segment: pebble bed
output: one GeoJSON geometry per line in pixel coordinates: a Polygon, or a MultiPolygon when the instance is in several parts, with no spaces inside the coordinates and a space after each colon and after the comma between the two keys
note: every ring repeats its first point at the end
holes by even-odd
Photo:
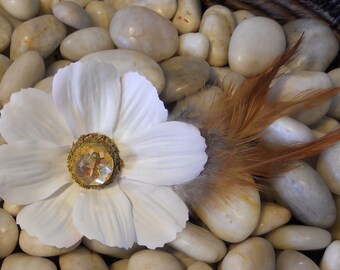
{"type": "MultiPolygon", "coordinates": [[[[2,106],[9,101],[11,94],[23,88],[34,87],[50,93],[53,76],[59,68],[67,66],[72,62],[92,59],[113,63],[122,75],[129,70],[137,71],[149,79],[157,89],[163,102],[171,105],[173,118],[189,104],[200,107],[203,113],[213,106],[222,90],[233,84],[237,86],[246,78],[258,75],[288,48],[292,47],[304,32],[304,39],[294,60],[288,64],[282,76],[273,86],[272,93],[275,98],[285,100],[298,93],[336,86],[340,87],[340,67],[329,71],[329,65],[339,52],[339,43],[334,34],[325,23],[312,19],[299,19],[281,26],[272,19],[255,16],[244,10],[232,11],[223,6],[214,6],[202,12],[201,3],[197,0],[106,0],[102,1],[84,0],[63,1],[55,0],[0,0],[0,102],[2,106]]],[[[189,223],[174,241],[155,251],[136,246],[129,250],[105,246],[94,240],[85,239],[70,248],[62,249],[45,245],[16,226],[15,217],[23,206],[9,204],[0,200],[0,260],[1,270],[37,269],[42,270],[109,270],[212,270],[340,270],[340,143],[323,151],[318,157],[297,163],[294,169],[272,181],[267,191],[261,193],[255,190],[241,190],[232,204],[226,202],[218,209],[208,210],[203,205],[196,211],[202,222],[189,223]]],[[[270,147],[280,147],[297,143],[309,142],[340,127],[340,94],[328,101],[291,117],[282,117],[271,125],[265,139],[270,147]]]]}

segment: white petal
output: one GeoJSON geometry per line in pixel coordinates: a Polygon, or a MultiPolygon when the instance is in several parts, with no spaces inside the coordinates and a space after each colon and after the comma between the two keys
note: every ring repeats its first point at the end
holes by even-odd
{"type": "Polygon", "coordinates": [[[117,127],[114,133],[114,138],[120,141],[124,141],[130,138],[136,131],[147,129],[155,124],[163,122],[167,120],[168,114],[163,103],[159,98],[155,87],[146,78],[135,72],[129,72],[122,76],[122,104],[117,127]]]}
{"type": "Polygon", "coordinates": [[[126,142],[126,145],[118,145],[121,153],[120,156],[124,163],[122,170],[121,176],[127,178],[152,184],[165,185],[173,185],[185,183],[197,177],[204,168],[207,158],[205,151],[206,146],[204,138],[202,138],[197,128],[187,123],[175,122],[166,122],[158,124],[139,134],[138,138],[126,142]]]}
{"type": "Polygon", "coordinates": [[[137,241],[138,245],[144,245],[152,249],[163,246],[166,243],[175,239],[178,232],[182,231],[185,227],[188,219],[188,210],[185,204],[177,194],[169,187],[151,185],[128,180],[121,180],[120,185],[132,203],[134,222],[136,231],[137,241]]]}
{"type": "Polygon", "coordinates": [[[79,232],[89,239],[94,239],[108,246],[115,246],[125,248],[130,248],[135,241],[135,230],[134,230],[131,204],[126,196],[117,183],[115,184],[103,189],[93,190],[87,190],[83,189],[81,195],[76,201],[73,213],[74,222],[79,232]]]}
{"type": "Polygon", "coordinates": [[[70,183],[70,174],[67,168],[67,151],[66,147],[57,146],[46,142],[31,142],[22,141],[0,146],[0,196],[7,202],[13,204],[25,205],[34,202],[47,198],[65,184],[70,183]]]}
{"type": "Polygon", "coordinates": [[[20,140],[37,140],[46,141],[61,145],[70,145],[73,140],[73,136],[61,114],[60,115],[56,108],[52,96],[37,89],[25,89],[15,93],[11,97],[10,102],[6,104],[1,112],[0,127],[0,132],[7,143],[9,143],[20,140]]]}
{"type": "Polygon", "coordinates": [[[53,96],[58,109],[65,118],[75,137],[84,134],[100,132],[111,136],[120,107],[121,97],[121,89],[119,76],[113,65],[105,63],[100,63],[92,61],[86,62],[78,62],[70,65],[58,71],[53,80],[53,96]]]}
{"type": "Polygon", "coordinates": [[[34,203],[23,208],[19,213],[17,217],[17,222],[21,227],[23,229],[27,231],[29,235],[37,237],[39,241],[45,244],[58,247],[59,248],[66,248],[72,246],[82,238],[82,236],[75,227],[72,220],[72,211],[75,199],[79,194],[79,187],[72,183],[71,185],[61,190],[56,194],[46,200],[34,203]]]}

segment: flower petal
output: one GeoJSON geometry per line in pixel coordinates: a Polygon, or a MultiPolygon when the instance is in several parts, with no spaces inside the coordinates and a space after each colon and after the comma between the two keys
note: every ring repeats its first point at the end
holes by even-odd
{"type": "Polygon", "coordinates": [[[89,239],[94,239],[108,246],[115,246],[125,248],[130,248],[135,241],[135,231],[133,225],[133,220],[131,206],[130,202],[117,183],[116,183],[106,188],[98,190],[87,190],[83,189],[81,195],[76,201],[73,213],[74,222],[80,233],[87,237],[89,239]]]}
{"type": "Polygon", "coordinates": [[[78,62],[70,65],[58,71],[54,78],[53,83],[52,91],[55,102],[59,111],[65,118],[75,137],[85,134],[100,132],[111,136],[120,107],[121,97],[121,88],[119,75],[113,65],[106,63],[100,63],[92,61],[85,62],[78,62]]]}
{"type": "Polygon", "coordinates": [[[79,186],[72,184],[67,187],[60,190],[54,195],[46,200],[37,202],[24,207],[19,213],[16,220],[18,224],[32,236],[37,237],[39,241],[45,244],[58,247],[59,248],[66,248],[72,246],[82,238],[82,236],[77,230],[72,221],[72,211],[75,199],[79,193],[79,186]]]}
{"type": "Polygon", "coordinates": [[[182,231],[185,227],[188,219],[188,209],[185,204],[177,194],[169,187],[146,184],[128,180],[122,180],[120,184],[124,192],[125,192],[132,203],[134,221],[137,239],[137,243],[140,245],[144,245],[152,249],[163,246],[166,243],[175,239],[178,232],[182,231]]]}
{"type": "Polygon", "coordinates": [[[130,138],[138,130],[143,130],[149,128],[155,124],[167,121],[168,113],[164,106],[163,102],[159,98],[155,88],[146,78],[135,72],[129,72],[122,76],[122,105],[116,130],[114,133],[114,138],[120,141],[124,141],[130,138]]]}
{"type": "Polygon", "coordinates": [[[66,147],[57,146],[47,142],[28,141],[20,141],[7,145],[2,145],[0,149],[0,196],[7,202],[13,204],[25,205],[34,202],[47,198],[65,184],[70,183],[71,179],[66,165],[67,157],[67,151],[66,147]]]}
{"type": "Polygon", "coordinates": [[[207,158],[205,151],[206,146],[204,138],[202,138],[198,129],[191,125],[185,123],[175,122],[166,122],[158,124],[139,134],[139,137],[126,142],[126,145],[118,145],[120,152],[120,156],[124,163],[124,167],[122,169],[121,176],[127,178],[152,184],[165,185],[173,185],[185,183],[197,177],[204,168],[207,158]]]}
{"type": "Polygon", "coordinates": [[[30,88],[22,90],[19,92],[12,94],[10,102],[6,104],[1,112],[0,127],[0,133],[8,144],[19,140],[38,140],[51,142],[60,145],[70,145],[73,140],[73,136],[66,123],[55,107],[52,96],[39,90],[30,88]]]}

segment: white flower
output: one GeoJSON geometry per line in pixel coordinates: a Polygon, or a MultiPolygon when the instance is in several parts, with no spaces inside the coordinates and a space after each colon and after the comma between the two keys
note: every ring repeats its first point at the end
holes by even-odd
{"type": "Polygon", "coordinates": [[[4,106],[0,121],[0,133],[9,145],[0,146],[0,195],[7,203],[26,205],[17,216],[17,223],[31,235],[36,237],[43,243],[59,247],[69,247],[79,241],[83,236],[100,241],[104,245],[128,248],[135,242],[150,248],[155,248],[175,239],[177,233],[183,229],[188,219],[188,210],[185,204],[170,186],[186,183],[197,177],[203,169],[207,159],[205,142],[196,128],[186,123],[178,122],[167,122],[167,112],[151,83],[137,73],[131,72],[120,77],[111,64],[92,62],[75,63],[59,71],[54,78],[52,96],[36,89],[25,89],[12,95],[10,102],[4,106]],[[95,189],[81,187],[72,177],[68,161],[71,149],[80,136],[95,133],[102,134],[112,139],[119,151],[119,156],[123,164],[111,184],[95,189]]]}

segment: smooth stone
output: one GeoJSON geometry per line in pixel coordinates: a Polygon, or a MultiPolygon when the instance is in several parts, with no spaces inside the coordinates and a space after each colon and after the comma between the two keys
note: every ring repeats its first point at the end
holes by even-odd
{"type": "Polygon", "coordinates": [[[330,230],[333,240],[340,240],[340,197],[335,195],[334,194],[334,199],[336,207],[337,213],[337,217],[335,222],[331,228],[330,229],[330,230]]]}
{"type": "Polygon", "coordinates": [[[26,253],[33,256],[44,257],[58,256],[62,254],[67,253],[74,250],[75,249],[79,246],[81,241],[78,242],[74,245],[68,248],[58,248],[54,246],[47,245],[41,242],[35,237],[28,234],[25,230],[21,230],[19,238],[19,244],[21,249],[26,253]]]}
{"type": "Polygon", "coordinates": [[[266,128],[266,132],[263,138],[267,146],[273,149],[276,149],[293,145],[296,145],[304,143],[308,143],[314,141],[315,137],[312,131],[309,127],[302,123],[292,118],[287,116],[283,116],[278,119],[271,124],[266,128]]]}
{"type": "Polygon", "coordinates": [[[110,22],[115,12],[115,10],[108,4],[104,2],[100,1],[90,1],[86,6],[85,10],[89,16],[90,16],[94,26],[97,26],[109,29],[110,22]]]}
{"type": "Polygon", "coordinates": [[[219,266],[218,270],[252,270],[256,269],[267,270],[275,270],[275,253],[273,248],[271,244],[266,240],[262,238],[258,237],[252,237],[239,244],[236,244],[227,254],[219,266]]]}
{"type": "Polygon", "coordinates": [[[224,16],[225,18],[228,22],[228,28],[229,28],[231,33],[233,32],[236,26],[236,22],[232,11],[228,8],[226,6],[220,5],[214,5],[205,10],[205,11],[202,17],[204,18],[206,16],[210,14],[218,14],[224,16]]]}
{"type": "Polygon", "coordinates": [[[336,210],[334,201],[330,192],[327,186],[319,174],[310,166],[303,161],[292,164],[292,169],[289,171],[281,174],[270,182],[270,186],[274,197],[276,201],[290,209],[294,217],[303,223],[303,224],[326,228],[330,227],[335,221],[336,217],[336,210]]]}
{"type": "Polygon", "coordinates": [[[340,196],[340,168],[339,164],[340,160],[340,143],[337,143],[327,148],[320,153],[317,165],[317,170],[329,188],[331,192],[339,196],[340,196]]]}
{"type": "Polygon", "coordinates": [[[47,77],[38,82],[34,87],[34,88],[38,89],[47,93],[52,93],[52,89],[53,79],[55,77],[51,76],[49,77],[47,77]]]}
{"type": "Polygon", "coordinates": [[[222,89],[225,90],[232,88],[233,88],[233,91],[237,91],[237,89],[241,86],[245,79],[245,77],[241,74],[230,70],[224,77],[222,83],[222,89]]]}
{"type": "Polygon", "coordinates": [[[276,270],[320,270],[318,266],[309,258],[300,252],[299,252],[295,250],[284,250],[278,255],[276,265],[276,270]]]}
{"type": "Polygon", "coordinates": [[[0,84],[1,82],[1,81],[5,73],[9,67],[12,63],[12,61],[6,56],[2,54],[0,54],[0,84]]]}
{"type": "Polygon", "coordinates": [[[60,48],[61,53],[64,58],[73,61],[77,61],[86,55],[95,52],[105,50],[114,49],[114,45],[110,37],[108,30],[104,28],[100,27],[87,27],[89,28],[82,29],[74,32],[65,38],[62,42],[60,48]]]}
{"type": "Polygon", "coordinates": [[[110,269],[108,270],[127,270],[129,259],[121,259],[123,260],[119,260],[111,264],[110,269]]]}
{"type": "MultiPolygon", "coordinates": [[[[337,94],[333,96],[331,101],[331,105],[327,114],[333,117],[338,120],[340,120],[340,94],[337,94]]],[[[327,73],[330,77],[335,87],[340,87],[340,68],[336,68],[327,73]]]]}
{"type": "Polygon", "coordinates": [[[55,264],[51,261],[45,258],[36,257],[27,255],[28,254],[20,253],[14,253],[5,258],[1,266],[1,270],[37,270],[37,269],[42,270],[57,270],[57,268],[55,264]]]}
{"type": "Polygon", "coordinates": [[[180,34],[187,33],[192,33],[196,32],[199,28],[201,19],[201,1],[197,0],[179,0],[178,3],[177,10],[175,14],[172,19],[172,22],[180,34]]]}
{"type": "Polygon", "coordinates": [[[0,209],[0,259],[1,259],[7,256],[12,253],[16,246],[18,239],[18,229],[16,223],[14,219],[8,212],[1,208],[0,209]]]}
{"type": "Polygon", "coordinates": [[[0,16],[0,52],[3,52],[9,45],[11,40],[12,32],[12,27],[11,25],[4,17],[0,16]]]}
{"type": "Polygon", "coordinates": [[[339,270],[340,268],[340,240],[338,240],[331,242],[331,243],[326,249],[320,263],[320,269],[323,270],[339,270]]]}
{"type": "Polygon", "coordinates": [[[52,13],[53,6],[60,2],[60,0],[40,0],[40,8],[39,15],[53,14],[52,13]]]}
{"type": "Polygon", "coordinates": [[[325,135],[327,135],[325,133],[314,130],[312,130],[313,133],[316,139],[318,139],[324,136],[325,135]]]}
{"type": "Polygon", "coordinates": [[[261,213],[260,218],[258,224],[256,228],[252,234],[254,236],[259,236],[267,233],[285,224],[290,220],[291,216],[291,212],[286,208],[280,205],[270,202],[262,202],[261,205],[261,213]]]}
{"type": "Polygon", "coordinates": [[[83,8],[76,3],[71,1],[64,1],[54,5],[54,6],[52,10],[53,11],[53,15],[63,23],[76,29],[82,29],[84,28],[93,26],[93,24],[91,18],[86,12],[83,8]]]}
{"type": "Polygon", "coordinates": [[[321,71],[325,71],[336,56],[339,50],[339,42],[333,32],[325,22],[315,19],[298,19],[290,22],[283,26],[283,29],[286,35],[287,41],[287,47],[289,48],[293,47],[303,34],[303,39],[296,54],[288,64],[288,66],[293,70],[321,71]]]}
{"type": "Polygon", "coordinates": [[[176,249],[181,251],[191,257],[198,260],[209,263],[213,263],[217,262],[222,259],[225,255],[227,251],[226,245],[219,239],[209,231],[203,228],[193,224],[188,221],[186,227],[182,232],[178,233],[176,239],[168,244],[172,247],[176,249]]]}
{"type": "Polygon", "coordinates": [[[23,210],[24,205],[17,205],[11,204],[4,202],[3,207],[3,209],[7,211],[11,216],[16,217],[18,213],[19,213],[22,208],[23,210]]]}
{"type": "Polygon", "coordinates": [[[18,26],[24,22],[22,21],[17,19],[10,15],[2,6],[1,4],[0,7],[0,16],[2,16],[4,18],[11,24],[12,28],[13,29],[14,29],[18,26]]]}
{"type": "Polygon", "coordinates": [[[328,246],[331,241],[331,234],[327,231],[323,229],[317,227],[298,225],[285,225],[267,234],[266,239],[270,241],[275,249],[285,250],[285,249],[308,250],[315,250],[322,249],[328,246]]]}
{"type": "Polygon", "coordinates": [[[250,12],[246,10],[236,10],[238,11],[234,11],[233,14],[237,25],[244,21],[245,20],[249,18],[254,17],[254,15],[250,12]]]}
{"type": "Polygon", "coordinates": [[[27,20],[32,18],[39,14],[40,6],[40,0],[29,0],[31,1],[23,0],[0,0],[0,3],[5,10],[11,15],[17,19],[22,20],[27,20]]]}
{"type": "Polygon", "coordinates": [[[167,59],[174,55],[177,50],[179,41],[178,36],[178,32],[171,22],[152,10],[138,6],[129,6],[131,7],[124,8],[117,11],[112,18],[110,26],[110,34],[113,41],[118,48],[123,49],[128,49],[138,51],[149,56],[157,62],[167,59]]]}
{"type": "Polygon", "coordinates": [[[129,6],[139,6],[147,8],[154,11],[155,12],[167,19],[171,19],[174,15],[176,11],[177,7],[177,1],[175,0],[119,0],[121,1],[113,0],[106,0],[106,2],[112,6],[115,10],[117,10],[125,8],[129,6]]]}
{"type": "Polygon", "coordinates": [[[119,258],[127,258],[129,257],[138,250],[142,248],[137,245],[133,245],[130,249],[121,248],[117,247],[112,247],[103,245],[103,244],[96,240],[91,240],[84,237],[82,241],[83,245],[87,248],[95,252],[107,255],[112,257],[119,258]]]}
{"type": "Polygon", "coordinates": [[[194,263],[187,268],[187,270],[212,270],[214,269],[207,264],[203,262],[196,262],[194,263]]]}
{"type": "Polygon", "coordinates": [[[122,75],[130,71],[135,71],[146,77],[154,86],[157,89],[158,93],[161,93],[164,87],[165,83],[165,79],[163,71],[159,65],[154,60],[147,56],[141,53],[130,50],[117,49],[113,50],[110,50],[92,53],[85,56],[79,61],[93,60],[107,62],[113,64],[121,75],[122,75]]]}
{"type": "MultiPolygon", "coordinates": [[[[205,199],[206,203],[193,206],[195,213],[209,229],[213,233],[219,238],[231,243],[236,243],[245,240],[256,228],[260,217],[261,207],[259,192],[255,189],[250,188],[248,189],[240,189],[236,190],[232,193],[226,189],[220,194],[212,193],[205,199]]],[[[248,181],[253,184],[253,180],[249,177],[248,181]]]]}
{"type": "Polygon", "coordinates": [[[207,37],[203,34],[201,33],[187,33],[179,36],[179,44],[177,52],[178,55],[183,56],[190,56],[198,58],[204,60],[208,57],[209,47],[209,41],[207,37]]]}
{"type": "MultiPolygon", "coordinates": [[[[285,74],[284,74],[279,78],[273,86],[271,90],[272,97],[277,100],[284,101],[295,101],[297,96],[310,93],[317,90],[321,90],[333,87],[333,83],[329,76],[326,73],[313,71],[297,71],[285,74]]],[[[304,110],[299,113],[294,115],[293,118],[307,125],[311,125],[315,123],[321,119],[327,112],[330,106],[330,101],[325,101],[309,109],[302,107],[304,110]]]]}
{"type": "Polygon", "coordinates": [[[223,85],[223,81],[226,75],[232,72],[229,67],[220,67],[210,66],[210,73],[208,82],[209,84],[214,85],[220,87],[223,85]]]}
{"type": "Polygon", "coordinates": [[[74,2],[83,8],[89,3],[93,0],[60,0],[63,1],[70,1],[74,2]]]}
{"type": "Polygon", "coordinates": [[[0,84],[0,103],[3,105],[9,101],[11,94],[18,91],[23,88],[33,87],[35,84],[43,78],[45,71],[45,67],[44,62],[41,56],[38,52],[34,51],[28,51],[22,55],[11,64],[4,75],[0,84]]]}
{"type": "Polygon", "coordinates": [[[54,62],[46,68],[45,77],[48,77],[53,76],[57,73],[59,69],[63,68],[71,64],[72,62],[68,60],[59,60],[54,62]]]}
{"type": "Polygon", "coordinates": [[[284,32],[279,24],[273,20],[268,18],[257,16],[259,17],[251,17],[239,24],[234,31],[231,37],[230,42],[228,55],[230,68],[234,71],[240,73],[246,77],[252,77],[257,75],[263,71],[271,65],[277,57],[278,57],[285,51],[286,43],[284,32]]]}
{"type": "Polygon", "coordinates": [[[10,50],[10,57],[12,61],[18,58],[23,54],[28,51],[33,50],[39,52],[44,59],[51,54],[60,44],[66,35],[66,27],[52,15],[44,15],[29,20],[23,23],[16,28],[13,33],[11,41],[10,50]]]}
{"type": "Polygon", "coordinates": [[[143,269],[152,270],[160,270],[158,269],[167,270],[184,270],[184,268],[178,260],[172,255],[163,251],[157,250],[143,250],[135,253],[130,257],[128,265],[127,270],[139,270],[143,269]]]}
{"type": "Polygon", "coordinates": [[[165,245],[165,246],[162,250],[176,257],[176,258],[185,268],[186,269],[192,265],[192,264],[196,262],[196,260],[186,254],[182,252],[172,248],[169,246],[165,245]]]}
{"type": "Polygon", "coordinates": [[[340,123],[336,120],[330,117],[325,116],[322,118],[316,123],[311,126],[312,129],[326,134],[331,132],[339,128],[340,127],[340,123]]]}
{"type": "Polygon", "coordinates": [[[184,97],[196,92],[205,85],[209,78],[209,74],[210,70],[208,63],[203,60],[196,58],[188,56],[177,56],[169,59],[161,63],[160,65],[163,70],[165,77],[165,86],[161,94],[160,99],[167,103],[179,100],[184,97]]]}
{"type": "Polygon", "coordinates": [[[92,269],[99,270],[109,270],[109,269],[102,257],[95,253],[88,250],[88,249],[80,247],[66,254],[62,254],[59,258],[59,262],[61,270],[94,270],[92,269]]]}

